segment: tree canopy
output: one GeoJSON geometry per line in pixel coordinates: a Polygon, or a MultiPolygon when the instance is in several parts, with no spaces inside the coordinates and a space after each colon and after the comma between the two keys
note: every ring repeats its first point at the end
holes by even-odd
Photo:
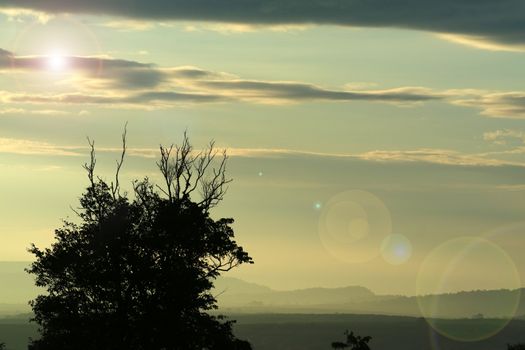
{"type": "Polygon", "coordinates": [[[63,226],[55,230],[55,240],[50,248],[40,249],[33,244],[29,250],[37,258],[27,271],[35,276],[36,285],[46,288],[47,293],[38,296],[31,304],[35,315],[33,320],[40,325],[41,338],[31,341],[30,349],[63,349],[88,350],[115,349],[156,350],[251,349],[249,343],[236,339],[232,331],[233,322],[208,313],[218,307],[211,291],[214,279],[221,273],[244,263],[253,263],[251,257],[235,241],[231,218],[212,219],[209,212],[222,200],[230,180],[225,176],[227,155],[217,152],[212,141],[205,150],[196,153],[185,134],[181,146],[161,147],[158,166],[165,184],[157,186],[147,178],[134,181],[132,195],[122,192],[118,177],[126,154],[126,131],[122,137],[123,145],[114,180],[109,183],[95,175],[96,156],[94,142],[88,140],[91,147],[91,160],[84,165],[90,184],[80,198],[80,206],[76,211],[80,222],[64,221],[63,226]]]}

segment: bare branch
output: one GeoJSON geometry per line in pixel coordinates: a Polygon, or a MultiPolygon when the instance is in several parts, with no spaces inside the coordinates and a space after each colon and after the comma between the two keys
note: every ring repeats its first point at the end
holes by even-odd
{"type": "Polygon", "coordinates": [[[160,145],[160,150],[161,158],[157,164],[163,176],[166,186],[166,190],[163,190],[158,186],[168,197],[171,201],[173,198],[171,191],[172,185],[174,178],[173,170],[170,164],[170,155],[174,146],[172,144],[168,149],[160,145]]]}
{"type": "Polygon", "coordinates": [[[88,175],[88,178],[92,187],[94,188],[95,186],[94,172],[96,163],[95,150],[95,143],[93,139],[93,141],[88,137],[87,136],[87,140],[90,147],[90,161],[88,165],[88,163],[84,163],[83,168],[87,171],[88,175]]]}
{"type": "Polygon", "coordinates": [[[209,258],[211,264],[211,268],[207,271],[206,276],[210,277],[218,272],[225,272],[229,271],[237,266],[239,266],[241,263],[235,255],[230,255],[226,257],[220,256],[213,256],[212,254],[209,258]]]}
{"type": "Polygon", "coordinates": [[[77,210],[70,205],[71,206],[69,206],[72,211],[79,217],[83,217],[82,216],[78,211],[79,210],[77,210]]]}
{"type": "Polygon", "coordinates": [[[157,164],[164,178],[166,188],[158,188],[171,200],[179,200],[188,199],[199,188],[201,198],[198,204],[205,212],[217,205],[223,198],[227,190],[227,184],[232,180],[226,178],[225,174],[226,170],[226,162],[228,158],[225,151],[222,152],[222,158],[216,167],[213,167],[219,151],[215,149],[215,144],[212,140],[208,146],[197,154],[194,152],[186,132],[185,132],[180,146],[173,146],[166,148],[161,145],[160,148],[161,158],[157,164]]]}
{"type": "Polygon", "coordinates": [[[228,288],[227,288],[223,290],[219,293],[213,296],[215,299],[217,298],[226,292],[227,292],[228,288]]]}
{"type": "MultiPolygon", "coordinates": [[[[96,185],[94,172],[96,163],[95,145],[95,141],[87,137],[87,140],[90,147],[90,160],[89,164],[84,162],[83,168],[88,172],[88,178],[90,182],[90,188],[92,192],[93,197],[97,203],[98,209],[97,216],[101,217],[103,210],[103,206],[101,201],[98,195],[96,185]]],[[[100,183],[102,181],[97,175],[97,179],[100,183]]]]}
{"type": "Polygon", "coordinates": [[[124,161],[125,156],[126,152],[126,145],[127,127],[128,123],[126,122],[123,133],[122,134],[122,150],[120,159],[116,161],[117,169],[116,167],[115,179],[115,183],[111,182],[111,189],[113,198],[115,199],[120,196],[120,189],[119,178],[120,170],[124,161]]]}
{"type": "MultiPolygon", "coordinates": [[[[224,149],[221,161],[218,167],[212,169],[213,175],[209,179],[201,181],[202,201],[198,203],[206,210],[208,210],[214,207],[221,201],[222,201],[227,191],[227,186],[225,186],[233,180],[231,179],[227,179],[225,174],[226,172],[226,163],[228,158],[225,150],[224,149]]],[[[215,154],[212,155],[215,157],[215,154]]]]}

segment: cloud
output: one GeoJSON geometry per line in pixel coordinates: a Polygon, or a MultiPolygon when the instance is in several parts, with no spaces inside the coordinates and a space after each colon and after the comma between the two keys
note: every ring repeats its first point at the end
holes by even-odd
{"type": "Polygon", "coordinates": [[[328,0],[158,0],[144,1],[140,0],[118,1],[97,0],[85,1],[57,0],[0,0],[0,7],[7,9],[19,9],[51,14],[64,13],[107,15],[139,20],[168,21],[175,20],[216,22],[257,25],[324,24],[365,27],[391,27],[482,37],[494,42],[521,45],[525,43],[525,3],[521,0],[393,0],[348,0],[344,1],[328,0]]]}
{"type": "Polygon", "coordinates": [[[359,158],[368,160],[381,161],[421,162],[448,165],[471,166],[493,166],[510,165],[525,166],[525,163],[509,162],[496,159],[490,159],[477,154],[463,154],[459,152],[450,150],[430,149],[417,149],[419,150],[399,151],[373,151],[364,153],[358,156],[359,158]]]}
{"type": "MultiPolygon", "coordinates": [[[[402,106],[412,106],[434,101],[478,109],[487,117],[525,119],[525,91],[515,91],[501,92],[472,89],[438,90],[422,87],[401,87],[386,89],[381,89],[370,84],[354,86],[350,83],[339,87],[326,87],[306,82],[286,81],[250,80],[225,72],[217,72],[191,66],[171,67],[160,67],[154,64],[108,57],[76,56],[61,57],[63,65],[58,73],[52,65],[53,56],[18,56],[8,51],[0,49],[0,72],[6,73],[17,72],[17,79],[25,74],[28,85],[41,84],[41,86],[32,86],[31,91],[47,91],[43,93],[26,93],[6,91],[0,91],[0,101],[13,104],[56,104],[101,105],[109,107],[141,108],[150,110],[199,103],[243,102],[261,104],[286,104],[316,102],[350,102],[359,101],[375,103],[386,103],[402,106]],[[35,74],[42,74],[43,79],[36,79],[35,74]]],[[[4,109],[21,108],[19,105],[11,106],[5,105],[4,109]]]]}
{"type": "MultiPolygon", "coordinates": [[[[61,157],[65,156],[70,157],[86,156],[90,150],[90,148],[86,146],[70,145],[57,145],[52,143],[34,140],[25,139],[9,138],[0,137],[0,153],[16,154],[21,155],[48,156],[57,156],[61,157]]],[[[158,156],[159,150],[156,148],[133,148],[131,147],[126,149],[126,153],[130,156],[133,156],[145,158],[154,158],[158,156]]],[[[120,154],[122,150],[120,147],[96,147],[97,153],[111,153],[120,154]]]]}
{"type": "MultiPolygon", "coordinates": [[[[71,92],[51,92],[46,82],[46,93],[17,93],[6,91],[0,92],[0,98],[4,103],[69,104],[84,104],[140,106],[144,108],[165,108],[182,103],[203,103],[239,101],[257,103],[298,103],[310,101],[332,101],[336,102],[355,101],[364,101],[409,104],[442,99],[447,96],[422,87],[406,87],[384,90],[368,90],[330,89],[312,84],[300,82],[243,80],[232,74],[211,71],[192,66],[174,67],[160,67],[150,64],[107,57],[91,57],[70,56],[61,58],[64,63],[61,81],[58,85],[62,87],[69,84],[71,92]]],[[[18,56],[3,49],[0,53],[0,70],[5,72],[30,73],[31,82],[35,72],[47,74],[54,70],[51,64],[52,57],[44,56],[18,56]]]]}
{"type": "Polygon", "coordinates": [[[235,95],[250,99],[265,101],[283,100],[286,101],[302,101],[306,100],[315,101],[354,101],[354,100],[387,102],[410,103],[441,99],[444,98],[428,89],[414,87],[407,87],[387,90],[365,91],[356,91],[334,90],[327,89],[311,84],[292,82],[275,82],[244,80],[236,80],[224,81],[217,80],[200,82],[199,85],[215,90],[229,91],[235,95]]]}
{"type": "Polygon", "coordinates": [[[6,153],[24,155],[56,156],[81,156],[82,154],[76,152],[69,147],[62,147],[50,143],[24,139],[4,138],[0,138],[0,153],[6,153]]]}
{"type": "Polygon", "coordinates": [[[32,21],[36,18],[40,23],[46,23],[53,16],[42,11],[35,11],[30,9],[16,8],[12,8],[8,7],[6,8],[0,8],[0,14],[7,16],[9,21],[24,22],[28,20],[32,21]]]}
{"type": "Polygon", "coordinates": [[[39,109],[29,110],[21,108],[2,108],[4,109],[0,109],[0,115],[16,115],[20,114],[31,115],[48,115],[52,116],[65,115],[71,114],[69,112],[60,110],[44,109],[39,109]]]}
{"type": "Polygon", "coordinates": [[[468,46],[482,50],[495,51],[518,52],[525,51],[525,44],[519,43],[513,43],[507,44],[498,42],[493,39],[486,37],[469,35],[447,34],[438,34],[437,37],[450,42],[468,46]]]}
{"type": "Polygon", "coordinates": [[[102,26],[114,29],[121,31],[146,31],[154,28],[155,27],[152,22],[136,20],[116,20],[103,23],[102,26]]]}
{"type": "MultiPolygon", "coordinates": [[[[334,159],[349,159],[376,162],[415,163],[426,163],[443,165],[476,167],[481,166],[491,167],[502,166],[514,166],[525,167],[525,162],[513,162],[494,158],[499,152],[473,154],[467,154],[451,150],[443,149],[388,150],[376,150],[359,153],[337,153],[315,152],[300,150],[282,149],[246,148],[224,148],[229,157],[252,158],[287,158],[292,157],[334,159]]],[[[0,138],[0,153],[7,153],[31,155],[62,156],[79,156],[86,155],[89,151],[89,147],[85,146],[72,145],[62,146],[40,141],[9,138],[0,138]]],[[[145,158],[156,158],[159,154],[158,148],[134,148],[130,147],[126,149],[128,155],[145,158]]],[[[97,147],[96,151],[100,153],[113,153],[118,154],[122,151],[120,147],[97,147]]]]}
{"type": "Polygon", "coordinates": [[[26,110],[21,108],[2,108],[4,109],[0,109],[0,115],[9,115],[18,114],[22,114],[26,112],[26,110]]]}
{"type": "Polygon", "coordinates": [[[201,22],[189,22],[177,24],[170,22],[155,22],[142,19],[122,19],[118,20],[111,20],[95,24],[102,27],[111,28],[122,32],[139,31],[146,31],[158,28],[171,28],[178,27],[187,32],[202,32],[204,31],[215,32],[226,35],[245,33],[251,33],[259,31],[278,32],[284,33],[285,32],[295,33],[309,29],[312,25],[298,24],[285,24],[269,25],[238,23],[223,23],[215,22],[211,23],[201,22]]]}
{"type": "MultiPolygon", "coordinates": [[[[64,67],[64,71],[74,72],[80,75],[86,86],[91,86],[92,88],[111,87],[123,89],[134,89],[153,88],[158,86],[164,82],[168,77],[166,73],[162,70],[157,68],[152,64],[142,63],[134,61],[118,59],[108,57],[72,56],[61,57],[64,67]]],[[[8,51],[0,49],[0,71],[35,72],[49,72],[53,70],[53,57],[44,55],[36,56],[18,56],[8,51]]]]}
{"type": "Polygon", "coordinates": [[[293,33],[303,31],[309,29],[312,25],[300,24],[291,24],[269,25],[263,25],[240,23],[194,23],[185,24],[183,28],[188,32],[195,32],[208,31],[215,32],[226,35],[244,33],[250,33],[258,31],[280,32],[282,33],[287,32],[291,32],[293,33]]]}
{"type": "Polygon", "coordinates": [[[269,158],[300,157],[311,157],[341,159],[351,159],[378,162],[417,163],[425,163],[456,166],[469,166],[473,167],[482,166],[492,167],[499,166],[514,166],[525,167],[525,163],[521,162],[515,162],[489,157],[490,153],[484,154],[466,154],[452,150],[440,149],[393,150],[377,150],[360,153],[343,154],[339,153],[329,153],[302,151],[285,149],[257,149],[235,148],[228,148],[227,152],[229,156],[235,157],[269,158]]]}
{"type": "Polygon", "coordinates": [[[523,144],[525,141],[525,136],[522,131],[507,129],[499,130],[483,133],[483,139],[489,142],[500,145],[505,145],[511,140],[516,141],[520,144],[523,144]]]}
{"type": "Polygon", "coordinates": [[[474,95],[467,98],[460,98],[454,101],[455,104],[469,107],[478,108],[482,110],[481,114],[491,117],[515,119],[525,119],[525,91],[514,91],[510,92],[486,93],[484,94],[474,95]]]}
{"type": "Polygon", "coordinates": [[[103,105],[117,107],[141,107],[145,109],[168,107],[179,104],[205,102],[216,102],[225,100],[224,96],[211,95],[195,93],[187,93],[154,91],[128,95],[94,95],[78,93],[52,94],[33,94],[27,93],[21,94],[5,92],[0,91],[0,100],[9,103],[53,104],[62,105],[73,105],[77,104],[84,105],[103,105]]]}

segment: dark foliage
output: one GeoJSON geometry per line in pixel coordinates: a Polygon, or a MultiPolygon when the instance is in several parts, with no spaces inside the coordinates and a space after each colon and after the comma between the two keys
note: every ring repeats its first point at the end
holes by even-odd
{"type": "Polygon", "coordinates": [[[112,349],[155,350],[251,349],[250,344],[236,339],[232,332],[232,322],[207,313],[216,307],[216,301],[210,290],[216,277],[242,263],[252,263],[252,258],[235,242],[232,227],[233,219],[225,218],[213,220],[208,212],[221,201],[230,180],[225,178],[226,154],[219,160],[212,142],[207,149],[196,155],[185,136],[181,147],[161,148],[161,160],[157,163],[165,181],[165,187],[154,186],[147,178],[133,183],[133,197],[120,193],[119,174],[126,151],[126,134],[123,133],[123,153],[117,164],[115,180],[109,184],[93,175],[96,161],[94,144],[91,140],[91,161],[84,166],[91,184],[80,198],[80,208],[76,211],[81,223],[65,221],[62,227],[55,231],[55,241],[50,248],[40,249],[33,245],[30,249],[37,259],[27,271],[36,277],[36,284],[47,289],[47,294],[38,296],[31,304],[40,328],[41,338],[32,342],[29,349],[48,350],[95,350],[112,349]]]}
{"type": "Polygon", "coordinates": [[[333,349],[343,349],[347,348],[347,344],[342,342],[332,342],[331,346],[332,346],[333,349]]]}
{"type": "Polygon", "coordinates": [[[508,344],[507,349],[508,350],[525,350],[525,344],[521,343],[517,343],[519,344],[508,344]]]}
{"type": "Polygon", "coordinates": [[[368,343],[372,338],[369,336],[362,337],[356,335],[352,332],[345,331],[346,342],[332,342],[331,346],[334,349],[343,349],[348,348],[352,350],[370,350],[368,343]]]}

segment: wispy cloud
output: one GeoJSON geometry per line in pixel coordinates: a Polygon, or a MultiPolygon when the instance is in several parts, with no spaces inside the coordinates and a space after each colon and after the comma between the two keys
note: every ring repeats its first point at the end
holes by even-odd
{"type": "Polygon", "coordinates": [[[225,91],[232,95],[246,99],[265,102],[280,101],[335,101],[351,101],[355,100],[388,102],[407,103],[411,103],[442,99],[444,97],[428,89],[413,87],[406,87],[386,90],[352,91],[326,89],[315,85],[306,83],[281,81],[271,82],[266,81],[240,80],[223,80],[205,81],[197,82],[198,85],[214,91],[220,90],[225,91]]]}
{"type": "Polygon", "coordinates": [[[369,160],[380,161],[420,162],[422,162],[449,165],[470,166],[495,166],[508,165],[525,166],[525,163],[511,162],[484,157],[479,154],[466,154],[451,150],[429,149],[417,149],[419,150],[397,151],[373,151],[358,155],[358,158],[369,160]]]}
{"type": "Polygon", "coordinates": [[[489,157],[489,153],[483,154],[467,154],[456,151],[444,149],[427,149],[405,150],[377,150],[360,153],[352,153],[348,154],[315,152],[281,149],[250,149],[228,148],[227,153],[233,157],[252,157],[256,158],[261,157],[289,157],[291,156],[332,158],[336,159],[341,158],[356,159],[368,161],[379,162],[416,163],[416,162],[456,166],[516,166],[525,167],[525,162],[513,162],[489,157]]]}
{"type": "Polygon", "coordinates": [[[497,130],[484,133],[483,136],[484,140],[495,144],[502,145],[506,145],[509,140],[515,140],[522,144],[525,142],[525,136],[523,132],[518,130],[503,129],[501,130],[497,130]]]}
{"type": "Polygon", "coordinates": [[[0,14],[6,16],[9,21],[21,22],[25,22],[29,20],[32,21],[36,18],[40,23],[46,23],[52,16],[52,15],[43,11],[38,11],[27,8],[7,7],[0,7],[0,14]]]}
{"type": "MultiPolygon", "coordinates": [[[[60,70],[71,73],[67,75],[64,79],[74,80],[76,77],[80,77],[83,84],[87,87],[91,86],[95,88],[108,87],[113,87],[123,89],[130,89],[151,88],[160,85],[167,77],[163,71],[150,64],[127,60],[117,59],[109,57],[73,56],[60,57],[62,66],[60,70]]],[[[0,49],[0,71],[9,72],[15,71],[32,73],[36,72],[49,73],[57,69],[54,65],[54,61],[55,57],[43,55],[27,56],[18,56],[8,51],[0,49]]]]}
{"type": "Polygon", "coordinates": [[[208,31],[220,33],[226,35],[258,32],[262,31],[286,33],[294,33],[304,31],[312,27],[311,25],[305,24],[291,24],[265,25],[257,24],[235,23],[215,23],[193,22],[182,25],[186,32],[197,32],[208,31]]]}
{"type": "MultiPolygon", "coordinates": [[[[53,143],[42,141],[28,139],[10,138],[0,137],[0,153],[43,156],[73,157],[86,156],[91,148],[85,145],[58,145],[53,143]]],[[[155,158],[159,155],[159,150],[155,148],[135,148],[131,147],[126,149],[126,153],[130,156],[134,156],[144,158],[155,158]]],[[[123,151],[121,147],[96,147],[97,153],[112,153],[119,154],[123,151]]]]}
{"type": "Polygon", "coordinates": [[[21,108],[2,108],[4,109],[0,109],[0,115],[21,115],[19,114],[28,115],[35,115],[58,116],[69,115],[70,113],[71,112],[61,110],[43,109],[35,109],[29,110],[21,108]]]}
{"type": "Polygon", "coordinates": [[[172,22],[163,22],[139,19],[115,19],[94,23],[99,26],[114,29],[122,32],[139,31],[147,31],[159,28],[178,28],[188,32],[214,32],[226,35],[250,33],[264,31],[268,32],[291,33],[302,32],[312,27],[312,25],[302,24],[276,24],[272,25],[264,24],[232,23],[206,22],[182,22],[178,23],[172,22]]]}
{"type": "Polygon", "coordinates": [[[53,66],[53,57],[43,56],[18,56],[8,51],[0,49],[0,71],[5,73],[16,72],[18,76],[26,74],[30,84],[42,84],[42,80],[33,79],[37,73],[47,77],[44,82],[46,93],[39,93],[0,91],[0,100],[5,104],[4,109],[11,110],[23,108],[19,104],[88,105],[98,105],[107,107],[155,109],[200,103],[214,103],[241,102],[261,104],[286,104],[316,102],[352,102],[357,101],[393,104],[399,106],[415,106],[434,101],[458,105],[481,110],[481,114],[488,117],[525,119],[525,91],[498,92],[473,89],[438,90],[424,87],[402,87],[383,89],[370,85],[353,86],[352,82],[340,87],[327,87],[305,82],[289,81],[248,80],[231,73],[212,71],[192,66],[170,67],[161,67],[154,64],[108,57],[72,56],[61,58],[63,66],[60,72],[56,72],[53,66]],[[49,79],[54,79],[53,83],[58,89],[50,89],[49,79]]]}
{"type": "Polygon", "coordinates": [[[437,37],[444,40],[454,43],[471,47],[482,50],[495,51],[516,52],[520,52],[525,51],[525,43],[511,43],[499,42],[490,37],[476,36],[472,35],[450,34],[438,34],[437,37]]]}
{"type": "MultiPolygon", "coordinates": [[[[64,61],[61,87],[68,83],[71,87],[72,92],[53,93],[49,91],[45,94],[0,92],[0,99],[6,103],[15,103],[90,104],[128,106],[145,106],[149,108],[164,108],[183,103],[201,103],[238,101],[269,104],[298,103],[308,101],[365,101],[407,104],[443,99],[445,96],[428,89],[417,87],[406,87],[384,90],[350,90],[345,88],[331,89],[308,83],[288,81],[267,81],[245,80],[232,74],[211,71],[189,66],[179,67],[161,67],[151,64],[105,57],[84,57],[72,56],[60,58],[64,61]]],[[[19,56],[4,50],[0,50],[0,71],[8,72],[29,73],[41,72],[47,74],[52,70],[52,57],[44,56],[19,56]]]]}
{"type": "Polygon", "coordinates": [[[481,114],[491,117],[518,119],[525,119],[525,91],[512,91],[510,92],[504,92],[482,93],[464,98],[459,98],[454,101],[455,104],[469,107],[478,108],[482,110],[481,114]]]}
{"type": "Polygon", "coordinates": [[[153,29],[155,27],[154,23],[147,21],[135,20],[126,19],[122,20],[114,20],[102,23],[101,26],[114,29],[121,31],[145,31],[153,29]]]}
{"type": "MultiPolygon", "coordinates": [[[[388,150],[376,150],[359,153],[337,153],[315,152],[305,150],[252,148],[235,148],[229,147],[218,150],[225,150],[229,157],[238,158],[287,158],[291,157],[337,159],[349,159],[376,162],[414,163],[425,163],[456,166],[486,166],[490,167],[501,166],[514,166],[525,167],[525,162],[513,162],[494,158],[495,153],[467,154],[451,150],[443,149],[388,150]]],[[[46,142],[34,140],[10,138],[0,138],[0,153],[6,153],[27,155],[58,156],[87,156],[90,147],[83,145],[58,145],[46,142]]],[[[128,147],[127,155],[144,158],[156,158],[159,154],[159,148],[138,148],[128,147]]],[[[121,147],[96,147],[97,153],[114,153],[118,155],[121,151],[121,147]]]]}
{"type": "Polygon", "coordinates": [[[71,147],[64,147],[45,142],[24,139],[6,138],[0,138],[0,153],[5,153],[25,155],[59,156],[79,156],[83,154],[77,152],[71,147]]]}
{"type": "Polygon", "coordinates": [[[142,21],[188,21],[217,22],[236,25],[299,25],[326,24],[357,27],[393,27],[459,35],[475,38],[483,38],[483,41],[509,45],[523,46],[525,42],[525,3],[520,0],[480,0],[476,1],[462,0],[390,0],[387,4],[381,0],[355,1],[297,0],[252,0],[248,1],[206,0],[199,1],[189,0],[166,0],[132,1],[123,6],[119,1],[95,0],[88,1],[54,0],[50,1],[34,0],[0,0],[0,7],[11,10],[53,14],[63,13],[106,15],[142,21]]]}

